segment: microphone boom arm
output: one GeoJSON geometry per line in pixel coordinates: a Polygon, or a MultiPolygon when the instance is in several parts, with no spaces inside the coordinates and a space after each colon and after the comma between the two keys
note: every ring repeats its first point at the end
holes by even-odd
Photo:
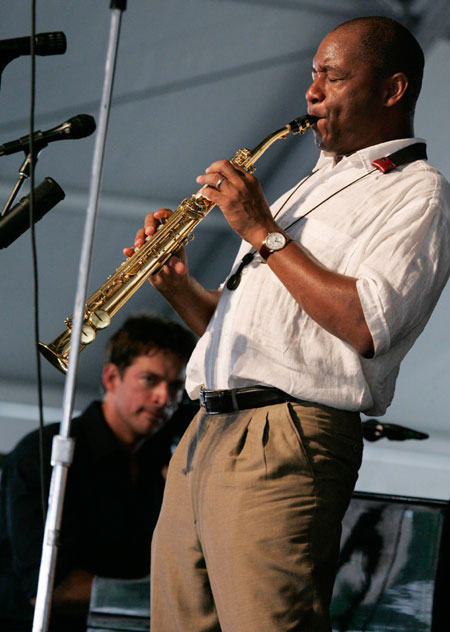
{"type": "Polygon", "coordinates": [[[1,213],[1,217],[3,217],[7,214],[9,210],[24,182],[30,176],[32,168],[34,168],[36,164],[39,152],[43,147],[37,150],[39,151],[34,151],[34,161],[31,152],[26,155],[26,157],[19,170],[19,177],[1,213]]]}

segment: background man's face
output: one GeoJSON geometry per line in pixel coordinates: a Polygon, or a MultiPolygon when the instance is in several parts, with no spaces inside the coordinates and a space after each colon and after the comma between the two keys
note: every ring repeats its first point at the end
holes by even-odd
{"type": "Polygon", "coordinates": [[[156,349],[149,354],[137,357],[121,377],[116,365],[106,365],[105,370],[108,375],[103,377],[106,390],[105,403],[105,416],[117,434],[130,438],[130,442],[146,435],[159,428],[173,413],[182,396],[184,381],[184,362],[175,353],[156,349]]]}

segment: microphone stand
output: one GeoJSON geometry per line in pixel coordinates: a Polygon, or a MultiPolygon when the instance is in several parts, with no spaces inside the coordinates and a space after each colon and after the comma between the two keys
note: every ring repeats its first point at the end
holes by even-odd
{"type": "Polygon", "coordinates": [[[126,7],[126,0],[111,0],[110,7],[112,11],[104,80],[97,133],[91,171],[88,205],[80,261],[78,281],[75,302],[70,354],[64,392],[63,418],[60,427],[60,434],[54,437],[51,457],[52,471],[38,585],[32,632],[47,632],[50,617],[51,595],[53,588],[65,490],[68,468],[72,462],[75,441],[70,437],[70,426],[73,409],[82,327],[92,253],[92,247],[101,186],[106,139],[122,14],[126,7]]]}
{"type": "Polygon", "coordinates": [[[33,161],[31,152],[25,155],[26,157],[19,170],[19,177],[11,193],[9,198],[4,207],[1,213],[2,218],[7,213],[11,206],[25,180],[30,177],[31,170],[34,169],[37,162],[38,155],[42,147],[38,147],[40,148],[34,150],[34,159],[33,161]]]}

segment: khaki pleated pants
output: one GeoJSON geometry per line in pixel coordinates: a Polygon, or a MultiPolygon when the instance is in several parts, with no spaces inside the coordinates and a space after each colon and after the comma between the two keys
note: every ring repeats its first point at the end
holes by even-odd
{"type": "Polygon", "coordinates": [[[329,608],[339,549],[342,519],[351,497],[362,456],[362,436],[359,414],[305,403],[286,403],[228,414],[210,415],[201,410],[191,423],[170,462],[163,505],[152,543],[151,608],[151,632],[301,632],[327,632],[331,630],[329,608]]]}

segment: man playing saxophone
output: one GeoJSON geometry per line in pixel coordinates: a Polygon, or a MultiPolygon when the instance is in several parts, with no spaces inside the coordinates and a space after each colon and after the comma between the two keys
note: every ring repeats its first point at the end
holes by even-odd
{"type": "MultiPolygon", "coordinates": [[[[335,28],[322,41],[313,60],[312,82],[306,93],[308,113],[318,118],[313,129],[321,153],[314,171],[269,208],[257,178],[224,160],[212,163],[196,181],[204,187],[202,194],[219,206],[231,227],[243,240],[230,276],[220,290],[206,290],[189,273],[184,253],[172,259],[151,281],[200,339],[187,367],[186,387],[192,399],[199,397],[203,407],[186,432],[170,464],[163,506],[152,544],[152,631],[270,632],[292,630],[330,632],[329,609],[340,541],[341,521],[350,500],[362,455],[360,412],[381,416],[392,400],[399,365],[428,320],[449,275],[449,183],[427,162],[423,141],[414,138],[413,115],[422,80],[423,52],[413,36],[398,23],[383,17],[353,19],[335,28]]],[[[149,214],[134,243],[138,248],[171,213],[167,208],[149,214]]]]}

